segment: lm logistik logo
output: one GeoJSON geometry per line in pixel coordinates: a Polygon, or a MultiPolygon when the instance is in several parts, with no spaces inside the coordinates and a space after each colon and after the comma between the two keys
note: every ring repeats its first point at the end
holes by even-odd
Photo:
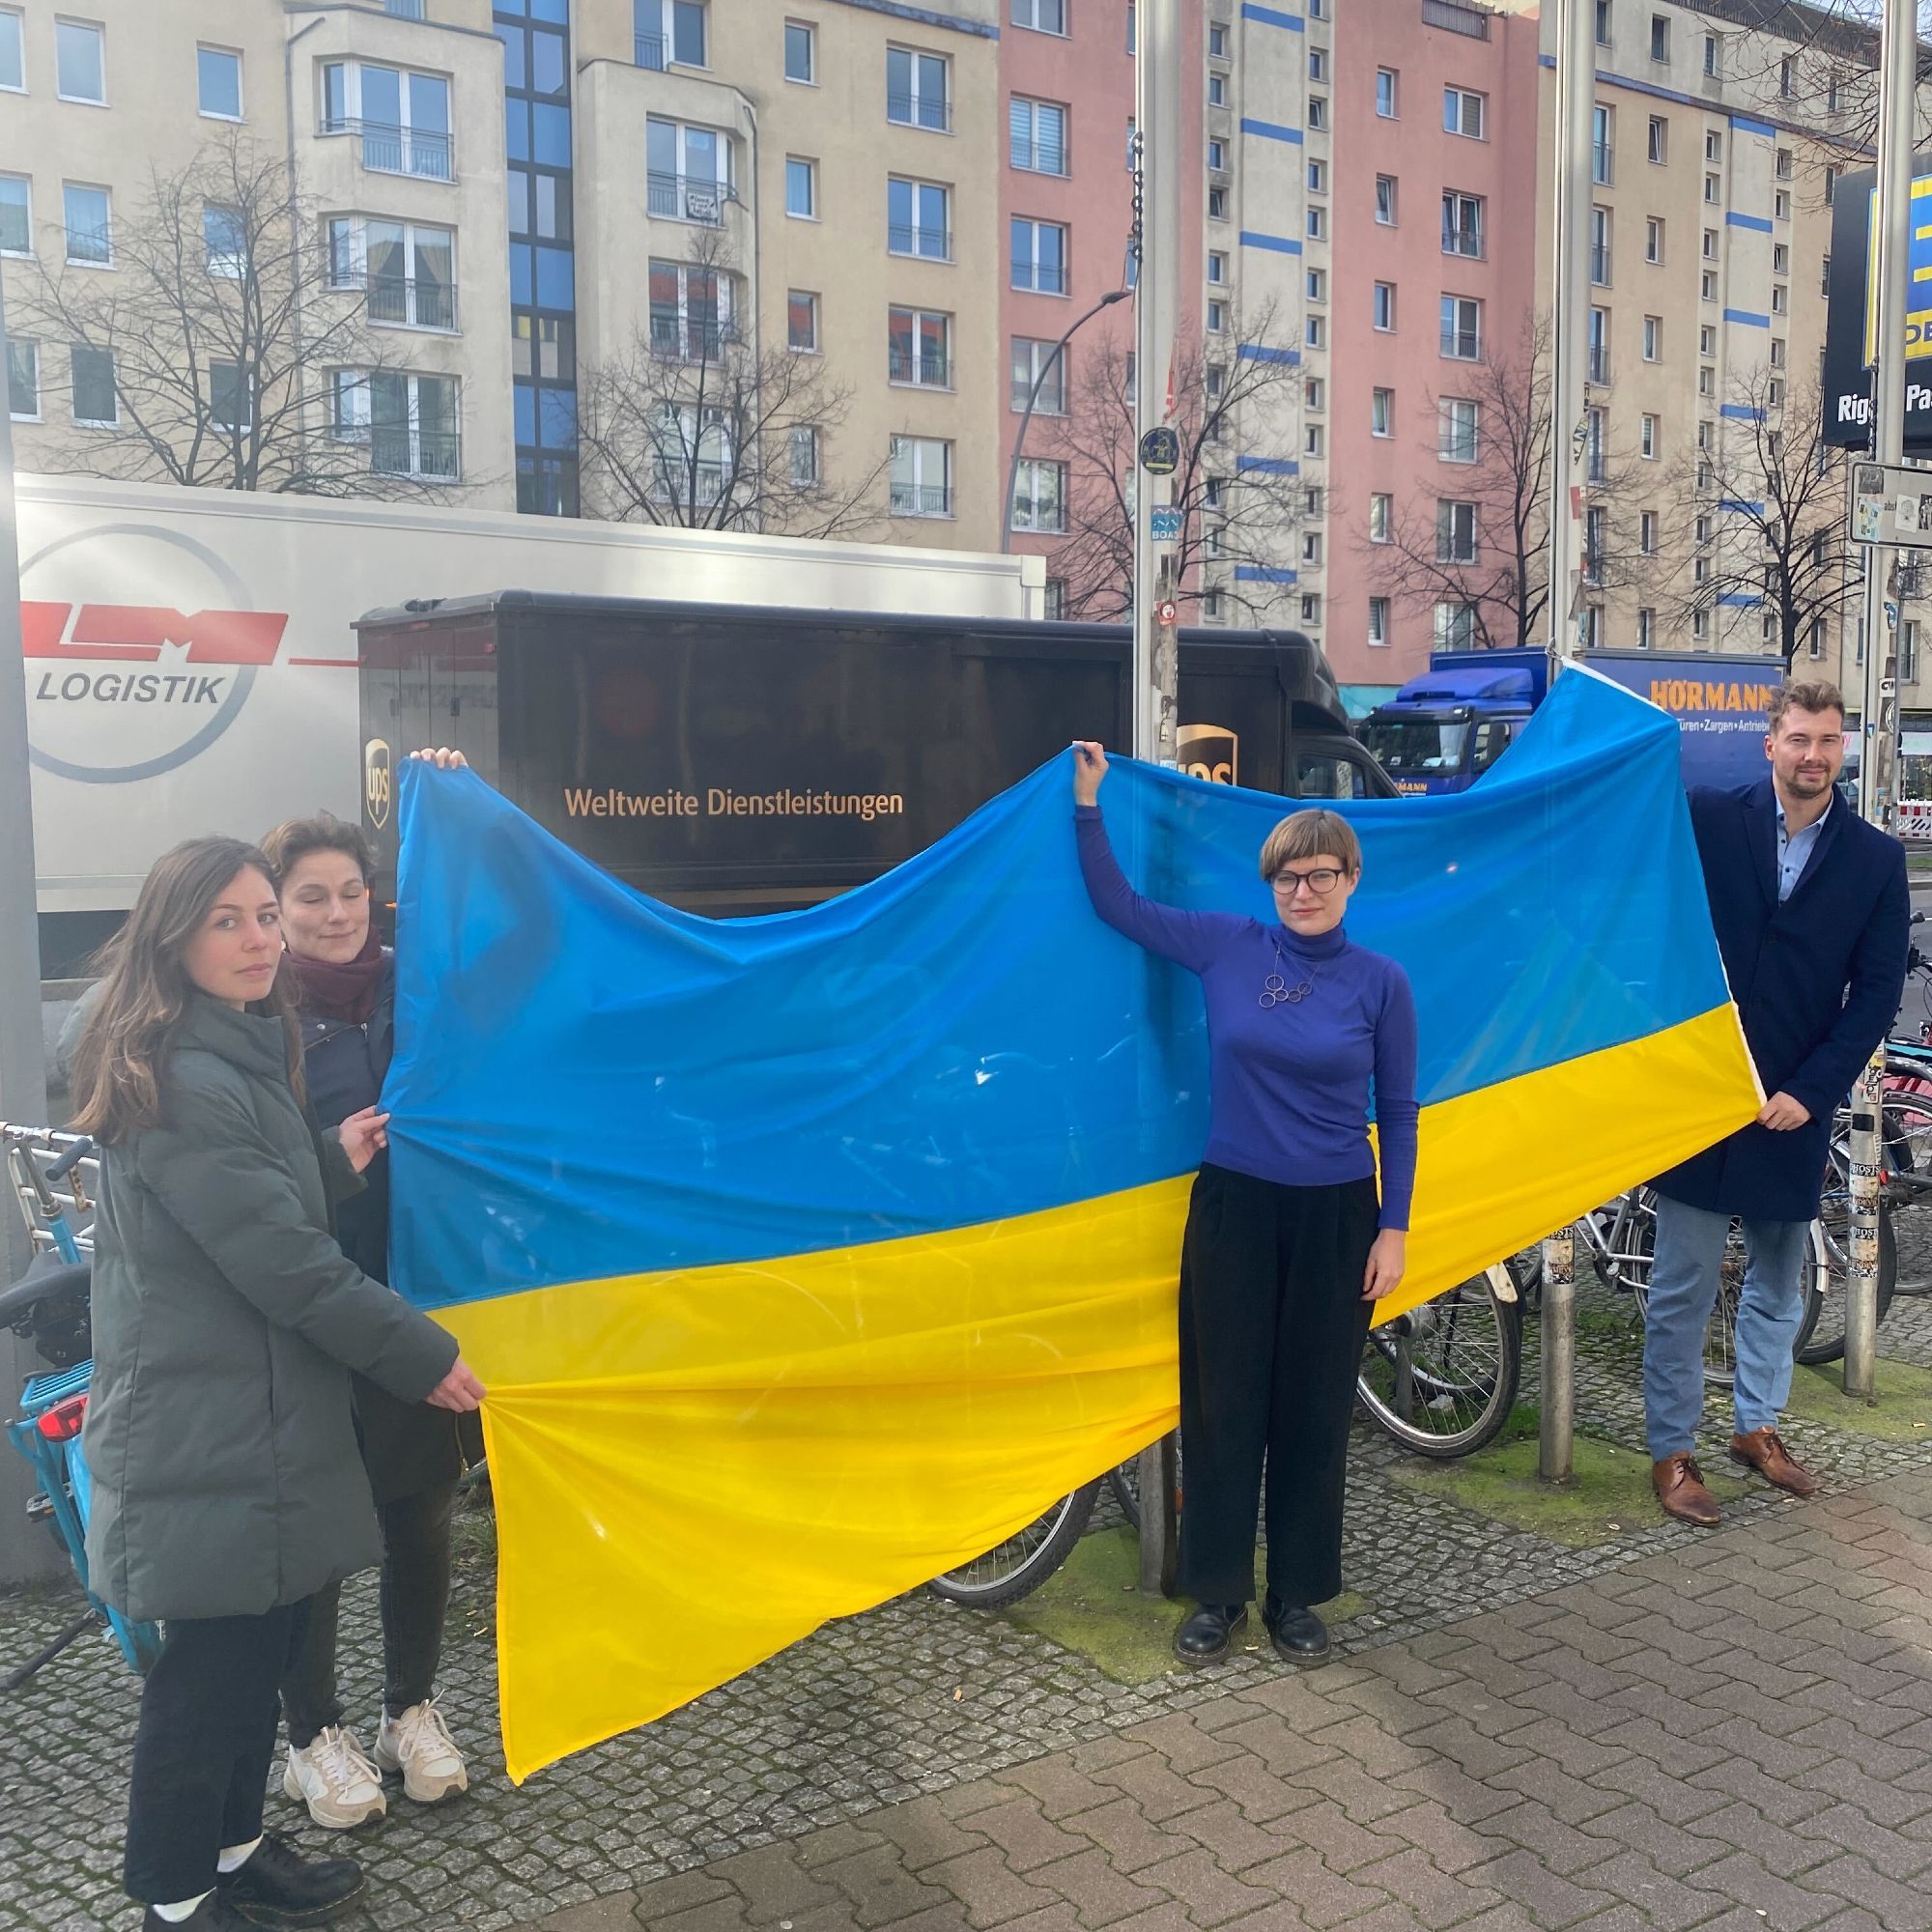
{"type": "Polygon", "coordinates": [[[81,782],[117,783],[152,778],[184,766],[223,734],[240,715],[260,670],[276,664],[289,614],[256,610],[246,585],[220,555],[191,538],[148,525],[102,526],[56,540],[22,560],[22,619],[32,762],[37,769],[81,782]]]}

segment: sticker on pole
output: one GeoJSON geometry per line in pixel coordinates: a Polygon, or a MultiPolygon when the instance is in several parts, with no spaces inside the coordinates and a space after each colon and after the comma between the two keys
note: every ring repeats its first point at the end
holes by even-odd
{"type": "Polygon", "coordinates": [[[1183,511],[1179,506],[1155,506],[1151,511],[1151,536],[1155,543],[1174,543],[1179,541],[1182,532],[1183,511]]]}
{"type": "Polygon", "coordinates": [[[1178,623],[1178,605],[1172,600],[1163,599],[1156,604],[1154,613],[1157,625],[1164,628],[1171,627],[1178,623]]]}
{"type": "Polygon", "coordinates": [[[1157,426],[1147,431],[1139,441],[1140,466],[1151,475],[1165,475],[1173,473],[1179,465],[1180,445],[1178,432],[1171,427],[1157,426]]]}
{"type": "Polygon", "coordinates": [[[1932,550],[1932,469],[1889,466],[1860,460],[1853,465],[1850,537],[1854,543],[1932,550]]]}

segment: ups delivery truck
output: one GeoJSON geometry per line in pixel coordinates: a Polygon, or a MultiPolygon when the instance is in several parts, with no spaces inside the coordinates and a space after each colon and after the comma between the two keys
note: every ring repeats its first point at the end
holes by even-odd
{"type": "MultiPolygon", "coordinates": [[[[713,916],[763,913],[812,903],[876,877],[931,842],[1078,736],[1128,742],[1130,639],[1125,626],[901,616],[508,591],[376,611],[358,621],[366,824],[389,888],[395,876],[395,762],[417,745],[454,745],[489,781],[571,847],[653,897],[713,916]]],[[[1200,776],[1300,798],[1393,797],[1394,785],[1353,735],[1320,648],[1296,632],[1182,631],[1179,651],[1180,760],[1200,776]]]]}

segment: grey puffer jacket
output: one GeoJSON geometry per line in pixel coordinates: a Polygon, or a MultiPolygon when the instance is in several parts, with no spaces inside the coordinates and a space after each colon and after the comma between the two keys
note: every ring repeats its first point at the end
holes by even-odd
{"type": "Polygon", "coordinates": [[[453,1337],[347,1260],[332,1238],[325,1157],[348,1169],[338,1149],[325,1148],[290,1084],[281,1022],[195,996],[163,1079],[164,1123],[104,1152],[95,1236],[93,1301],[95,1371],[82,1445],[96,1488],[86,1548],[94,1591],[130,1618],[250,1616],[294,1602],[380,1560],[381,1540],[352,1415],[352,1368],[407,1402],[420,1402],[449,1371],[458,1351],[453,1337]]]}

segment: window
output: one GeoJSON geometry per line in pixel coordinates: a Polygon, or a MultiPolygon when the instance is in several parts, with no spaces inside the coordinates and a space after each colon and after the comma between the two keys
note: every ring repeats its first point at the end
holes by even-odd
{"type": "Polygon", "coordinates": [[[1304,455],[1310,458],[1320,459],[1324,453],[1324,437],[1323,426],[1320,424],[1307,424],[1304,431],[1304,455]]]}
{"type": "Polygon", "coordinates": [[[787,301],[787,327],[788,348],[801,353],[816,352],[819,347],[819,298],[817,293],[790,290],[787,301]]]}
{"type": "Polygon", "coordinates": [[[73,420],[77,425],[110,427],[118,423],[118,401],[112,354],[104,349],[75,345],[71,350],[71,409],[73,420]]]}
{"type": "Polygon", "coordinates": [[[1065,37],[1067,33],[1067,0],[1012,0],[1010,18],[1013,25],[1043,33],[1065,37]]]}
{"type": "Polygon", "coordinates": [[[670,359],[699,363],[716,358],[724,342],[731,339],[736,303],[733,278],[708,266],[689,265],[654,258],[648,264],[649,336],[652,354],[670,359]]]}
{"type": "Polygon", "coordinates": [[[15,420],[39,421],[41,416],[38,344],[9,336],[7,347],[7,378],[9,413],[15,420]]]}
{"type": "MultiPolygon", "coordinates": [[[[1604,507],[1593,505],[1586,510],[1581,572],[1584,582],[1595,584],[1602,581],[1607,535],[1606,512],[1604,507]]],[[[1593,634],[1588,640],[1593,643],[1597,640],[1593,634]]]]}
{"type": "MultiPolygon", "coordinates": [[[[406,174],[446,182],[453,181],[449,81],[441,76],[354,62],[330,62],[323,68],[323,132],[359,134],[362,167],[373,172],[406,174]]],[[[556,158],[567,165],[570,158],[566,117],[561,125],[562,148],[556,158]]],[[[528,158],[515,152],[514,142],[511,159],[528,158]]]]}
{"type": "Polygon", "coordinates": [[[1778,190],[1774,197],[1774,214],[1776,219],[1782,222],[1788,222],[1791,218],[1791,197],[1788,191],[1778,190]]]}
{"type": "Polygon", "coordinates": [[[1719,253],[1719,232],[1715,229],[1707,228],[1701,231],[1701,249],[1703,260],[1712,261],[1717,260],[1719,253]]]}
{"type": "Polygon", "coordinates": [[[1713,424],[1708,420],[1700,420],[1697,426],[1696,446],[1701,451],[1709,450],[1713,444],[1713,424]]]}
{"type": "Polygon", "coordinates": [[[950,211],[950,189],[944,185],[891,177],[888,183],[889,253],[941,261],[951,260],[950,211]]]}
{"type": "Polygon", "coordinates": [[[1481,355],[1481,302],[1477,299],[1445,295],[1440,300],[1440,355],[1451,359],[1477,360],[1481,355]]]}
{"type": "Polygon", "coordinates": [[[1828,78],[1826,107],[1828,112],[1834,113],[1839,111],[1841,104],[1841,80],[1837,72],[1833,71],[1828,78]]]}
{"type": "Polygon", "coordinates": [[[894,436],[890,441],[889,489],[891,513],[896,516],[924,517],[950,517],[952,513],[952,443],[937,439],[894,436]]]}
{"type": "Polygon", "coordinates": [[[243,213],[240,209],[205,203],[203,213],[205,268],[208,274],[238,280],[245,277],[249,268],[249,248],[243,213]]]}
{"type": "Polygon", "coordinates": [[[1716,302],[1718,294],[1718,279],[1715,271],[1705,270],[1700,275],[1700,299],[1710,302],[1716,302]]]}
{"type": "Polygon", "coordinates": [[[1319,531],[1308,531],[1303,533],[1301,547],[1301,562],[1307,566],[1320,568],[1322,558],[1322,537],[1319,531]]]}
{"type": "Polygon", "coordinates": [[[1660,418],[1656,414],[1646,413],[1641,417],[1640,434],[1640,453],[1644,460],[1656,460],[1658,454],[1660,418]]]}
{"type": "Polygon", "coordinates": [[[1479,405],[1474,400],[1447,397],[1438,400],[1438,454],[1442,461],[1472,465],[1478,458],[1479,405]]]}
{"type": "Polygon", "coordinates": [[[1395,225],[1397,221],[1397,177],[1379,173],[1376,178],[1376,221],[1382,225],[1395,225]]]}
{"type": "Polygon", "coordinates": [[[1773,254],[1773,274],[1777,275],[1784,275],[1790,272],[1789,256],[1789,245],[1784,243],[1774,243],[1773,254]]]}
{"type": "Polygon", "coordinates": [[[1208,51],[1211,58],[1223,59],[1230,58],[1229,27],[1222,23],[1211,23],[1208,28],[1208,51]]]}
{"type": "Polygon", "coordinates": [[[242,57],[240,52],[203,45],[197,48],[198,108],[203,117],[238,121],[242,118],[242,57]]]}
{"type": "Polygon", "coordinates": [[[1394,392],[1392,388],[1378,386],[1372,389],[1372,436],[1378,438],[1388,438],[1393,435],[1394,392]]]}
{"type": "MultiPolygon", "coordinates": [[[[1767,389],[1767,406],[1772,409],[1781,408],[1784,402],[1785,388],[1782,380],[1775,378],[1770,380],[1767,389]]],[[[1781,451],[1781,437],[1774,431],[1770,440],[1774,446],[1774,455],[1781,451]]]]}
{"type": "Polygon", "coordinates": [[[1649,650],[1654,645],[1656,613],[1653,608],[1644,607],[1637,611],[1636,648],[1649,650]]]}
{"type": "Polygon", "coordinates": [[[1599,185],[1611,185],[1614,179],[1614,108],[1599,104],[1592,108],[1592,183],[1599,185]]]}
{"type": "Polygon", "coordinates": [[[1663,117],[1650,116],[1648,122],[1647,144],[1647,158],[1652,163],[1662,165],[1667,163],[1668,140],[1668,123],[1663,117]]]}
{"type": "Polygon", "coordinates": [[[1653,265],[1661,265],[1664,259],[1664,247],[1665,228],[1662,218],[1651,216],[1646,218],[1646,262],[1653,265]]]}
{"type": "Polygon", "coordinates": [[[1704,200],[1707,205],[1718,205],[1721,200],[1721,185],[1720,179],[1716,173],[1706,173],[1704,177],[1704,200]]]}
{"type": "Polygon", "coordinates": [[[1221,185],[1209,185],[1208,192],[1208,214],[1210,219],[1226,221],[1227,217],[1227,203],[1228,191],[1226,187],[1221,185]]]}
{"type": "Polygon", "coordinates": [[[1597,384],[1607,384],[1610,375],[1609,353],[1609,311],[1594,305],[1589,312],[1587,327],[1587,382],[1597,384]]]}
{"type": "Polygon", "coordinates": [[[1608,286],[1611,281],[1611,212],[1605,208],[1593,208],[1590,216],[1590,240],[1589,262],[1591,282],[1598,286],[1608,286]]]}
{"type": "Polygon", "coordinates": [[[1325,409],[1325,384],[1323,378],[1311,376],[1304,380],[1304,409],[1312,412],[1319,412],[1325,409]]]}
{"type": "Polygon", "coordinates": [[[1704,150],[1706,162],[1717,163],[1721,162],[1722,153],[1722,134],[1716,129],[1706,129],[1704,150]]]}
{"type": "Polygon", "coordinates": [[[951,316],[941,313],[895,306],[889,309],[889,379],[892,383],[947,389],[952,385],[950,348],[951,316]]]}
{"type": "Polygon", "coordinates": [[[1320,350],[1325,347],[1325,318],[1319,315],[1311,315],[1304,318],[1303,334],[1306,346],[1312,350],[1320,350]]]}
{"type": "MultiPolygon", "coordinates": [[[[338,440],[368,444],[372,472],[439,481],[458,481],[461,473],[458,384],[454,378],[391,371],[334,371],[331,388],[331,432],[338,440]]],[[[660,443],[659,464],[662,469],[667,459],[660,443]]],[[[671,411],[674,436],[677,418],[671,411]]]]}
{"type": "Polygon", "coordinates": [[[1393,497],[1390,494],[1377,493],[1371,495],[1369,501],[1368,532],[1370,543],[1384,544],[1391,541],[1393,497]]]}
{"type": "Polygon", "coordinates": [[[1063,533],[1065,528],[1065,467],[1059,462],[1025,458],[1018,466],[1011,508],[1010,527],[1014,530],[1037,533],[1063,533]]]}
{"type": "Polygon", "coordinates": [[[1372,646],[1385,646],[1389,640],[1389,613],[1390,600],[1385,596],[1371,596],[1368,601],[1368,643],[1372,646]]]}
{"type": "Polygon", "coordinates": [[[889,122],[944,132],[950,126],[950,62],[939,55],[897,46],[887,49],[887,110],[889,122]]]}
{"type": "Polygon", "coordinates": [[[1319,206],[1308,207],[1306,213],[1306,232],[1309,240],[1320,241],[1326,239],[1326,211],[1319,206]]]}
{"type": "Polygon", "coordinates": [[[1396,325],[1396,289],[1392,283],[1378,281],[1373,284],[1372,298],[1372,326],[1378,331],[1392,331],[1396,325]]]}
{"type": "Polygon", "coordinates": [[[57,18],[55,28],[57,96],[63,100],[104,105],[106,100],[104,81],[104,29],[99,24],[57,18]]]}
{"type": "Polygon", "coordinates": [[[1658,535],[1659,520],[1656,511],[1642,511],[1639,520],[1639,550],[1641,554],[1648,556],[1656,554],[1658,548],[1658,535]]]}
{"type": "Polygon", "coordinates": [[[1312,268],[1306,270],[1305,283],[1306,300],[1321,302],[1326,300],[1326,270],[1317,268],[1312,268]]]}
{"type": "Polygon", "coordinates": [[[1436,532],[1436,561],[1441,562],[1470,563],[1476,559],[1476,504],[1468,501],[1442,499],[1437,502],[1436,532]]]}
{"type": "Polygon", "coordinates": [[[106,188],[69,184],[63,185],[67,260],[71,265],[107,267],[112,265],[111,213],[109,192],[106,188]]]}
{"type": "Polygon", "coordinates": [[[1323,83],[1327,80],[1327,51],[1320,46],[1310,48],[1308,62],[1308,76],[1311,82],[1323,83]]]}
{"type": "Polygon", "coordinates": [[[1831,257],[1828,255],[1822,258],[1820,281],[1820,297],[1829,298],[1831,282],[1831,257]]]}
{"type": "Polygon", "coordinates": [[[1810,628],[1807,647],[1809,656],[1815,659],[1823,656],[1824,650],[1826,628],[1825,618],[1815,617],[1812,621],[1810,628]]]}
{"type": "Polygon", "coordinates": [[[1692,612],[1691,628],[1693,640],[1702,641],[1708,639],[1709,630],[1709,613],[1706,609],[1700,608],[1692,612]]]}
{"type": "Polygon", "coordinates": [[[1307,185],[1310,193],[1323,194],[1327,193],[1327,180],[1326,161],[1312,157],[1307,164],[1307,185]]]}
{"type": "Polygon", "coordinates": [[[785,213],[794,218],[816,219],[818,212],[816,190],[816,161],[810,158],[788,156],[785,165],[785,213]]]}
{"type": "Polygon", "coordinates": [[[1476,139],[1485,138],[1487,96],[1483,94],[1451,86],[1444,89],[1444,131],[1476,139]]]}
{"type": "Polygon", "coordinates": [[[1600,484],[1607,481],[1607,420],[1605,411],[1600,407],[1589,407],[1585,412],[1586,479],[1591,483],[1600,484]]]}
{"type": "Polygon", "coordinates": [[[1788,99],[1794,94],[1794,62],[1792,58],[1786,57],[1780,60],[1778,73],[1778,92],[1780,97],[1788,99]]]}
{"type": "Polygon", "coordinates": [[[733,143],[723,129],[649,116],[646,124],[647,211],[654,217],[716,226],[723,222],[724,204],[733,198],[733,143]]]}
{"type": "Polygon", "coordinates": [[[1661,359],[1662,318],[1648,315],[1643,318],[1642,330],[1642,359],[1649,362],[1655,362],[1661,359]]]}
{"type": "Polygon", "coordinates": [[[1440,650],[1465,650],[1473,648],[1476,640],[1475,608],[1472,604],[1437,603],[1434,611],[1434,647],[1440,650]]]}
{"type": "Polygon", "coordinates": [[[22,16],[16,10],[0,8],[0,91],[25,92],[23,33],[22,16]]]}
{"type": "Polygon", "coordinates": [[[1207,305],[1207,315],[1206,329],[1208,334],[1219,334],[1225,331],[1226,304],[1218,299],[1209,299],[1207,305]]]}
{"type": "Polygon", "coordinates": [[[1325,97],[1311,95],[1307,99],[1307,127],[1313,130],[1321,130],[1327,128],[1327,102],[1325,97]]]}
{"type": "Polygon", "coordinates": [[[788,473],[791,486],[798,489],[815,488],[822,480],[820,454],[820,432],[816,426],[793,425],[788,432],[788,473]]]}
{"type": "Polygon", "coordinates": [[[1650,22],[1650,57],[1653,62],[1667,63],[1669,59],[1669,21],[1667,16],[1653,14],[1650,22]]]}
{"type": "Polygon", "coordinates": [[[1397,96],[1398,76],[1396,71],[1386,68],[1377,70],[1376,82],[1376,111],[1378,116],[1383,118],[1397,118],[1397,96]]]}
{"type": "Polygon", "coordinates": [[[25,177],[0,175],[0,255],[30,256],[32,252],[32,233],[30,183],[25,177]]]}
{"type": "Polygon", "coordinates": [[[1775,161],[1775,175],[1778,181],[1791,181],[1794,176],[1793,151],[1786,148],[1780,148],[1776,151],[1775,161]]]}
{"type": "Polygon", "coordinates": [[[1010,287],[1052,295],[1065,295],[1066,285],[1066,229],[1062,225],[1014,216],[1010,224],[1010,287]]]}
{"type": "Polygon", "coordinates": [[[1321,618],[1321,600],[1319,593],[1309,593],[1301,595],[1300,602],[1301,622],[1305,625],[1319,625],[1321,618]]]}
{"type": "Polygon", "coordinates": [[[809,85],[816,84],[815,52],[815,28],[810,24],[787,20],[783,26],[783,53],[784,76],[786,80],[809,85]]]}
{"type": "Polygon", "coordinates": [[[241,364],[231,360],[214,360],[208,365],[210,420],[217,428],[234,433],[249,430],[253,420],[251,385],[241,364]]]}
{"type": "Polygon", "coordinates": [[[1707,365],[1700,367],[1698,377],[1698,394],[1707,398],[1715,396],[1715,370],[1707,365]]]}
{"type": "Polygon", "coordinates": [[[1485,254],[1485,206],[1483,197],[1448,189],[1442,196],[1442,253],[1479,259],[1485,254]]]}
{"type": "Polygon", "coordinates": [[[1782,338],[1775,337],[1771,339],[1769,359],[1772,368],[1784,368],[1786,360],[1786,341],[1782,338]]]}
{"type": "MultiPolygon", "coordinates": [[[[703,69],[708,65],[708,22],[704,0],[634,0],[634,59],[637,66],[659,71],[665,71],[668,62],[703,69]]],[[[527,11],[520,0],[516,11],[527,11]]],[[[540,17],[562,17],[544,14],[540,17]]]]}
{"type": "Polygon", "coordinates": [[[1228,103],[1228,76],[1221,71],[1211,71],[1208,77],[1208,104],[1211,107],[1226,107],[1228,103]]]}
{"type": "Polygon", "coordinates": [[[1216,286],[1225,285],[1228,279],[1229,257],[1224,251],[1210,250],[1207,256],[1207,277],[1208,284],[1216,286]]]}
{"type": "MultiPolygon", "coordinates": [[[[1067,583],[1065,578],[1048,577],[1044,582],[1043,616],[1046,621],[1064,621],[1067,611],[1067,583]]],[[[1134,11],[1131,0],[1128,11],[1130,21],[1134,11]]]]}
{"type": "Polygon", "coordinates": [[[1227,168],[1227,144],[1222,138],[1209,136],[1207,141],[1207,166],[1211,173],[1225,173],[1227,168]]]}
{"type": "Polygon", "coordinates": [[[1719,77],[1721,73],[1721,44],[1719,36],[1706,33],[1703,42],[1703,73],[1709,77],[1719,77]]]}
{"type": "Polygon", "coordinates": [[[1067,364],[1071,349],[1064,349],[1054,357],[1055,342],[1015,336],[1011,345],[1011,409],[1023,412],[1037,381],[1038,387],[1034,406],[1036,413],[1058,416],[1065,414],[1068,384],[1067,364]]]}
{"type": "Polygon", "coordinates": [[[1015,169],[1063,177],[1067,171],[1066,132],[1067,109],[1063,105],[1013,96],[1009,107],[1009,160],[1015,169]]]}
{"type": "MultiPolygon", "coordinates": [[[[455,233],[445,228],[358,217],[334,217],[328,223],[330,282],[337,287],[367,287],[369,319],[373,324],[450,330],[457,327],[454,266],[455,233]]],[[[213,241],[211,237],[211,272],[213,269],[213,241]]]]}
{"type": "Polygon", "coordinates": [[[1772,291],[1771,310],[1774,315],[1782,315],[1788,313],[1789,304],[1788,298],[1789,293],[1787,285],[1775,284],[1772,291]]]}
{"type": "Polygon", "coordinates": [[[1595,0],[1595,39],[1598,45],[1607,47],[1612,44],[1611,32],[1611,0],[1595,0]]]}

